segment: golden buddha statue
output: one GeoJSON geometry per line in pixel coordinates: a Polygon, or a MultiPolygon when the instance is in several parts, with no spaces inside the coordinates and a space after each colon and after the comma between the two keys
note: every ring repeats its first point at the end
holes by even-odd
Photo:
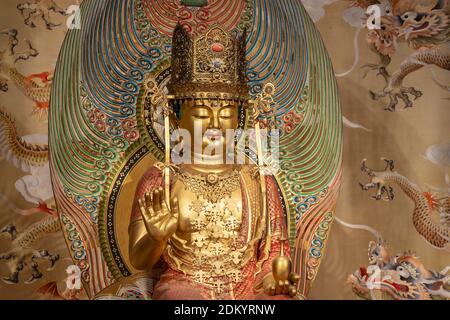
{"type": "Polygon", "coordinates": [[[274,178],[263,173],[262,165],[237,164],[235,158],[237,149],[235,136],[227,133],[238,128],[239,107],[248,110],[255,104],[250,99],[246,79],[246,36],[229,34],[216,25],[200,36],[191,36],[181,25],[174,29],[168,102],[165,112],[166,139],[169,139],[169,123],[178,130],[190,133],[181,140],[183,162],[175,164],[170,162],[170,143],[166,143],[166,164],[158,164],[149,169],[139,182],[135,196],[129,229],[129,251],[131,264],[138,270],[149,270],[162,263],[165,269],[154,289],[152,299],[289,299],[296,296],[299,277],[291,272],[290,251],[289,244],[285,241],[286,222],[283,213],[281,197],[274,178]]]}

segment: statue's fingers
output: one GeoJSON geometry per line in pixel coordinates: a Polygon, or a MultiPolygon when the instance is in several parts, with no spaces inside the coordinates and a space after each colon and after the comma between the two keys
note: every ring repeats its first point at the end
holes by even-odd
{"type": "Polygon", "coordinates": [[[159,202],[160,200],[160,205],[162,208],[163,204],[165,204],[165,188],[161,187],[159,187],[160,197],[159,202]]]}
{"type": "Polygon", "coordinates": [[[151,220],[153,217],[153,211],[151,207],[147,207],[144,199],[139,199],[138,202],[141,215],[144,219],[145,220],[151,220]]]}
{"type": "Polygon", "coordinates": [[[291,285],[289,288],[289,294],[292,298],[293,297],[297,294],[297,289],[296,287],[291,285]]]}
{"type": "Polygon", "coordinates": [[[161,210],[161,206],[160,202],[161,196],[160,188],[159,188],[155,190],[153,194],[153,208],[155,212],[159,213],[161,210]]]}
{"type": "Polygon", "coordinates": [[[274,284],[270,286],[268,292],[269,295],[271,296],[275,295],[276,289],[276,288],[275,284],[274,284]]]}
{"type": "Polygon", "coordinates": [[[146,207],[152,207],[153,200],[152,199],[152,193],[150,192],[146,192],[144,196],[145,197],[145,201],[146,207]]]}
{"type": "Polygon", "coordinates": [[[285,280],[284,283],[282,293],[284,295],[288,295],[290,286],[290,282],[287,280],[285,280]]]}
{"type": "Polygon", "coordinates": [[[160,200],[160,205],[162,210],[165,215],[169,214],[169,209],[165,200],[164,191],[161,195],[160,200]]]}
{"type": "Polygon", "coordinates": [[[171,200],[171,212],[173,217],[178,221],[179,215],[179,206],[178,199],[179,198],[175,197],[171,200]]]}
{"type": "Polygon", "coordinates": [[[270,295],[271,287],[270,285],[265,285],[264,287],[263,285],[263,290],[265,294],[270,295]]]}
{"type": "Polygon", "coordinates": [[[296,286],[300,279],[300,276],[297,274],[293,272],[289,275],[289,281],[290,281],[292,285],[296,286]]]}
{"type": "Polygon", "coordinates": [[[284,283],[284,281],[280,280],[276,283],[275,294],[278,295],[282,294],[284,283]]]}
{"type": "Polygon", "coordinates": [[[143,199],[138,199],[138,203],[141,215],[144,219],[147,219],[147,212],[144,201],[143,199]]]}

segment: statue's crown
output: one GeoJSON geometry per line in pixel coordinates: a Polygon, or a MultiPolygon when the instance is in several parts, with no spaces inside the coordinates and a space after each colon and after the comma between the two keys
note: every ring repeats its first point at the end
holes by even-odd
{"type": "Polygon", "coordinates": [[[168,86],[169,93],[178,99],[189,98],[215,98],[244,101],[248,99],[248,87],[246,79],[246,33],[234,35],[228,33],[218,26],[213,26],[204,34],[197,36],[191,36],[179,23],[174,30],[172,42],[172,57],[171,80],[168,86]]]}

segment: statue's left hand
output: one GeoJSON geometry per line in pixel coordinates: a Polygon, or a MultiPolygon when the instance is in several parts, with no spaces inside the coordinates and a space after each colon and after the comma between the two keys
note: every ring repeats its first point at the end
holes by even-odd
{"type": "Polygon", "coordinates": [[[275,280],[274,276],[271,274],[264,280],[263,285],[264,291],[266,294],[271,296],[276,295],[288,295],[294,297],[297,293],[297,284],[299,280],[299,276],[295,273],[291,272],[287,280],[275,280]]]}

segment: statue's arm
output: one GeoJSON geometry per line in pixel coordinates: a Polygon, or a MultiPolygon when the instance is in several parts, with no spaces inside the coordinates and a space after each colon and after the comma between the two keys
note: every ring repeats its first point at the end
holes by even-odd
{"type": "Polygon", "coordinates": [[[290,255],[290,248],[287,233],[287,229],[284,216],[283,208],[276,183],[273,177],[267,176],[266,181],[268,210],[268,214],[270,221],[270,232],[268,234],[266,229],[266,234],[260,245],[259,250],[258,258],[263,260],[260,273],[257,275],[256,282],[256,289],[261,289],[274,282],[273,268],[273,261],[281,255],[283,246],[283,255],[289,257],[290,255]],[[282,241],[279,239],[284,239],[287,241],[282,241]]]}
{"type": "Polygon", "coordinates": [[[130,239],[130,261],[133,266],[134,267],[139,270],[148,270],[152,268],[159,260],[165,249],[166,245],[166,241],[157,241],[151,238],[147,231],[144,223],[142,219],[134,221],[130,225],[129,231],[130,239]]]}
{"type": "Polygon", "coordinates": [[[139,199],[143,199],[147,192],[152,192],[156,189],[162,186],[163,180],[160,172],[157,168],[153,167],[145,174],[139,183],[135,194],[129,228],[129,251],[131,264],[138,270],[147,270],[152,268],[157,263],[164,251],[166,245],[166,241],[158,241],[153,239],[147,231],[144,220],[140,211],[139,199]]]}
{"type": "MultiPolygon", "coordinates": [[[[274,277],[272,268],[274,259],[275,259],[281,255],[281,248],[283,245],[283,252],[284,256],[290,257],[290,247],[288,241],[283,242],[278,239],[282,238],[281,235],[282,230],[278,230],[278,232],[272,234],[267,241],[270,241],[270,250],[268,256],[262,264],[261,272],[258,275],[256,279],[257,288],[262,288],[266,286],[266,284],[270,283],[274,281],[274,277]]],[[[260,248],[260,257],[264,257],[265,244],[263,242],[260,248]]],[[[288,239],[287,235],[285,233],[285,239],[288,239]]]]}

